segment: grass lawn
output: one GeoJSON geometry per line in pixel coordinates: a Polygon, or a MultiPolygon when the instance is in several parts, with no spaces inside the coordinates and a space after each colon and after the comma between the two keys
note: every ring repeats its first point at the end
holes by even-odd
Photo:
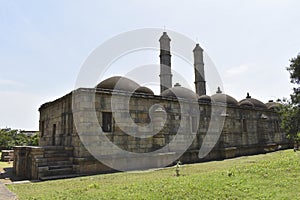
{"type": "Polygon", "coordinates": [[[6,186],[12,191],[18,195],[19,199],[125,199],[284,199],[291,200],[300,199],[300,152],[294,152],[291,150],[286,150],[267,154],[237,158],[228,160],[186,165],[181,166],[179,178],[175,176],[175,168],[168,168],[154,171],[130,172],[91,176],[62,180],[22,184],[12,184],[6,186]]]}
{"type": "MultiPolygon", "coordinates": [[[[0,172],[3,171],[4,168],[8,168],[13,166],[13,163],[12,162],[8,163],[10,162],[4,162],[0,161],[0,172]]],[[[0,157],[1,159],[1,154],[2,154],[0,150],[0,157]]]]}
{"type": "Polygon", "coordinates": [[[13,166],[13,162],[7,163],[9,162],[4,162],[0,161],[0,171],[4,169],[4,168],[8,168],[13,166]]]}

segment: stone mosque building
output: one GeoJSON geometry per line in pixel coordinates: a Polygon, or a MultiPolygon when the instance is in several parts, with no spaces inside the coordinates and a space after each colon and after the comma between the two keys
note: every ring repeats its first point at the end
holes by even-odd
{"type": "Polygon", "coordinates": [[[123,77],[115,76],[102,81],[94,88],[79,88],[54,101],[43,104],[39,109],[40,113],[39,129],[40,133],[40,147],[15,147],[14,172],[17,176],[29,179],[38,179],[45,180],[116,171],[152,168],[170,165],[179,160],[183,163],[190,163],[230,158],[240,156],[263,153],[289,147],[289,143],[280,128],[280,119],[276,111],[277,104],[273,102],[263,103],[247,94],[246,98],[240,101],[222,92],[220,88],[216,88],[216,93],[210,96],[206,95],[206,84],[202,49],[197,43],[193,51],[195,74],[195,92],[176,84],[172,88],[171,57],[170,39],[165,31],[160,38],[160,73],[161,95],[155,95],[151,89],[141,86],[133,80],[123,77]]]}

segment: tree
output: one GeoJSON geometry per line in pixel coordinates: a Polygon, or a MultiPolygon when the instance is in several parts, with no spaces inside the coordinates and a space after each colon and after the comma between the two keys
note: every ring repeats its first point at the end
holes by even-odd
{"type": "Polygon", "coordinates": [[[285,99],[281,100],[281,107],[279,113],[280,111],[282,121],[281,125],[283,129],[286,133],[288,138],[295,142],[299,144],[300,142],[300,54],[298,54],[296,58],[292,58],[290,61],[290,66],[286,68],[289,71],[290,75],[290,82],[296,85],[293,89],[293,93],[291,95],[291,100],[289,100],[285,99]]]}
{"type": "Polygon", "coordinates": [[[291,95],[291,99],[293,104],[299,106],[300,104],[300,69],[300,54],[298,54],[296,58],[293,58],[289,61],[291,62],[289,67],[287,67],[288,72],[289,70],[291,80],[290,82],[297,85],[293,89],[294,93],[292,94],[291,95]]]}
{"type": "Polygon", "coordinates": [[[299,144],[300,142],[300,111],[299,106],[296,106],[292,103],[293,102],[286,99],[282,99],[284,100],[280,100],[281,105],[279,111],[280,116],[281,114],[281,127],[285,132],[287,134],[287,138],[294,142],[299,144]]]}
{"type": "Polygon", "coordinates": [[[30,137],[29,142],[28,140],[28,145],[31,146],[38,146],[39,144],[39,135],[37,134],[35,135],[30,137]]]}
{"type": "Polygon", "coordinates": [[[28,136],[24,134],[19,132],[18,130],[4,129],[0,129],[0,150],[7,149],[12,149],[12,147],[17,146],[24,146],[28,145],[33,146],[37,146],[39,142],[38,141],[39,138],[38,135],[32,136],[28,136]]]}

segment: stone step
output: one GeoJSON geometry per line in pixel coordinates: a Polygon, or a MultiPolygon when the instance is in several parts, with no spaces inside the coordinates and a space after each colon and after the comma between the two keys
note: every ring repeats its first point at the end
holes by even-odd
{"type": "Polygon", "coordinates": [[[72,153],[73,155],[73,148],[66,147],[60,146],[47,146],[45,147],[44,148],[44,153],[43,158],[39,158],[38,161],[38,170],[39,176],[41,180],[51,180],[55,179],[73,177],[77,176],[79,175],[74,175],[73,160],[72,153]]]}
{"type": "Polygon", "coordinates": [[[63,146],[44,146],[42,147],[46,150],[65,150],[65,147],[63,146]]]}
{"type": "Polygon", "coordinates": [[[50,166],[60,165],[63,166],[68,165],[72,165],[72,162],[69,160],[64,160],[62,161],[57,161],[47,162],[47,165],[50,166]]]}
{"type": "Polygon", "coordinates": [[[47,172],[56,170],[61,171],[65,170],[68,171],[73,170],[73,166],[72,164],[70,165],[63,165],[65,166],[60,165],[44,166],[39,166],[38,168],[38,172],[47,173],[47,172]]]}
{"type": "Polygon", "coordinates": [[[69,153],[69,151],[61,150],[47,150],[43,152],[45,153],[43,154],[60,154],[67,153],[65,154],[69,153]]]}
{"type": "Polygon", "coordinates": [[[63,169],[69,169],[67,170],[72,169],[73,169],[73,165],[71,164],[67,165],[48,165],[48,169],[50,170],[63,169]]]}
{"type": "Polygon", "coordinates": [[[45,159],[48,161],[46,162],[50,162],[63,161],[69,161],[71,157],[49,157],[45,159]]]}
{"type": "Polygon", "coordinates": [[[64,179],[69,178],[73,178],[81,176],[80,174],[68,174],[64,175],[60,175],[48,176],[41,177],[40,180],[45,181],[49,180],[64,179]]]}
{"type": "Polygon", "coordinates": [[[45,158],[56,157],[68,157],[68,154],[66,153],[45,153],[44,156],[45,158]]]}
{"type": "Polygon", "coordinates": [[[69,167],[67,168],[53,169],[45,171],[44,170],[41,174],[42,178],[44,176],[51,176],[60,175],[64,175],[73,174],[73,168],[71,167],[69,167]]]}

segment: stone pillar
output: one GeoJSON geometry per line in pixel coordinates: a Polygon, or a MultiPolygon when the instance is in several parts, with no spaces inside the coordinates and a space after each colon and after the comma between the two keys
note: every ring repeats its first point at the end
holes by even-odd
{"type": "Polygon", "coordinates": [[[159,40],[160,44],[160,79],[161,93],[165,90],[172,87],[172,82],[171,63],[170,44],[171,39],[168,36],[166,32],[163,32],[163,34],[159,40]]]}
{"type": "Polygon", "coordinates": [[[196,92],[199,96],[204,95],[206,95],[206,85],[204,69],[203,54],[203,49],[198,45],[200,44],[196,44],[196,46],[193,51],[194,55],[194,62],[195,78],[195,82],[196,92]]]}
{"type": "Polygon", "coordinates": [[[14,157],[13,168],[13,172],[16,176],[21,177],[26,177],[26,166],[27,162],[26,155],[26,147],[21,146],[17,146],[13,148],[14,150],[14,157]]]}

